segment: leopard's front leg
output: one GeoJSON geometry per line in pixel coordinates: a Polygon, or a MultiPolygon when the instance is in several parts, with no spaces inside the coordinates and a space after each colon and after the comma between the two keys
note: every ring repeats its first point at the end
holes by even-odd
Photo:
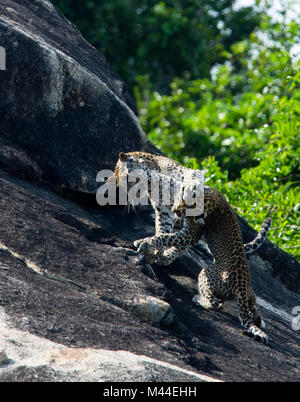
{"type": "Polygon", "coordinates": [[[163,233],[171,233],[173,232],[174,220],[174,215],[170,207],[166,206],[156,206],[158,207],[154,207],[155,213],[155,235],[159,235],[163,233]]]}
{"type": "MultiPolygon", "coordinates": [[[[164,233],[169,233],[173,232],[174,214],[169,206],[165,206],[155,205],[150,198],[150,200],[155,212],[155,235],[158,236],[164,233]]],[[[157,249],[153,249],[149,248],[149,250],[145,254],[147,258],[147,262],[151,264],[155,262],[161,265],[165,259],[163,257],[163,250],[157,249]]]]}
{"type": "Polygon", "coordinates": [[[177,245],[179,246],[169,248],[163,252],[161,256],[156,261],[159,265],[163,265],[165,266],[170,265],[173,261],[184,253],[187,248],[187,246],[183,246],[177,245]]]}
{"type": "Polygon", "coordinates": [[[198,225],[193,217],[188,217],[190,218],[186,218],[186,222],[182,230],[174,233],[165,233],[142,239],[134,241],[134,246],[138,248],[138,252],[143,254],[147,254],[153,252],[157,248],[160,252],[173,247],[179,246],[182,247],[187,247],[191,245],[196,243],[199,239],[200,233],[198,225]]]}

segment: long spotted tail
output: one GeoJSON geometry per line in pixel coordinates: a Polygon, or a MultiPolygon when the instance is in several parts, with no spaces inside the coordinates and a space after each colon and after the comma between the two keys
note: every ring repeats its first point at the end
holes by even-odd
{"type": "Polygon", "coordinates": [[[272,219],[270,218],[266,218],[261,226],[261,227],[257,235],[254,240],[246,244],[244,244],[245,254],[249,254],[257,250],[263,243],[267,236],[267,234],[270,228],[272,223],[272,219]]]}

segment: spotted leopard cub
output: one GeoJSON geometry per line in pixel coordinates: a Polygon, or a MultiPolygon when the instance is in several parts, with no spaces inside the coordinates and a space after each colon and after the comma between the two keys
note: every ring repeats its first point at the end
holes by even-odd
{"type": "MultiPolygon", "coordinates": [[[[204,218],[205,224],[198,225],[196,218],[186,217],[187,222],[184,228],[178,232],[160,235],[137,241],[133,243],[138,247],[138,251],[143,253],[156,249],[162,249],[180,245],[184,247],[188,244],[194,244],[204,235],[205,240],[216,261],[210,266],[201,270],[198,279],[198,286],[199,294],[192,300],[205,308],[221,308],[224,301],[236,300],[241,325],[246,328],[245,335],[267,344],[269,338],[262,330],[264,323],[256,303],[256,298],[251,285],[251,276],[239,225],[236,215],[222,194],[210,187],[204,187],[204,218]]],[[[261,230],[259,238],[264,236],[271,221],[268,217],[261,230]]]]}
{"type": "MultiPolygon", "coordinates": [[[[184,216],[182,228],[178,232],[173,232],[173,222],[170,223],[168,232],[159,229],[155,235],[149,238],[138,240],[134,243],[140,253],[151,255],[156,253],[168,259],[168,254],[176,254],[190,245],[196,244],[203,235],[215,259],[214,264],[200,272],[198,280],[199,295],[192,299],[206,308],[216,307],[220,308],[223,302],[229,300],[236,300],[241,324],[246,328],[245,334],[267,344],[269,337],[261,330],[264,326],[256,301],[255,295],[251,286],[251,277],[237,217],[223,195],[216,190],[205,186],[204,191],[204,211],[201,217],[184,216]]],[[[169,175],[176,180],[182,173],[185,168],[168,158],[136,152],[121,155],[115,170],[115,177],[119,176],[122,170],[119,161],[125,160],[129,162],[129,168],[141,168],[151,176],[152,169],[158,171],[163,165],[164,170],[169,169],[169,175]]],[[[248,251],[253,249],[253,245],[259,246],[256,240],[262,241],[272,220],[268,219],[264,224],[258,236],[253,242],[248,244],[248,251]]],[[[185,207],[183,202],[180,208],[180,213],[184,215],[185,207]]],[[[168,205],[168,209],[172,209],[172,205],[168,205]]]]}
{"type": "MultiPolygon", "coordinates": [[[[255,339],[264,343],[268,343],[268,337],[262,330],[264,323],[256,303],[256,298],[251,285],[251,277],[250,268],[246,257],[245,248],[242,241],[242,237],[238,221],[236,215],[224,197],[214,189],[207,188],[205,191],[205,208],[207,214],[203,228],[203,234],[215,260],[214,264],[202,270],[198,277],[198,288],[199,294],[193,298],[193,301],[205,308],[221,308],[224,301],[235,300],[237,305],[241,325],[246,329],[245,334],[255,339]]],[[[258,247],[260,242],[264,239],[271,224],[271,219],[267,217],[256,239],[254,249],[258,247]]],[[[253,242],[245,246],[252,251],[253,242]]]]}
{"type": "MultiPolygon", "coordinates": [[[[175,187],[179,188],[186,171],[193,170],[185,168],[178,163],[166,157],[154,155],[143,152],[131,152],[125,153],[121,152],[114,171],[114,175],[111,179],[116,181],[117,186],[122,187],[122,182],[127,179],[129,173],[134,172],[142,176],[145,175],[148,179],[148,197],[155,212],[155,235],[158,236],[164,233],[171,233],[174,229],[175,216],[173,211],[176,197],[178,192],[175,187]],[[158,186],[158,199],[151,194],[151,186],[154,178],[158,186]],[[169,191],[170,198],[168,202],[162,200],[163,193],[167,187],[169,191]]],[[[156,249],[148,252],[146,251],[143,253],[147,256],[147,260],[150,264],[155,262],[162,265],[168,265],[184,252],[187,247],[179,245],[165,250],[156,249]]],[[[130,184],[126,180],[127,191],[129,191],[130,184]]],[[[182,227],[186,226],[184,220],[182,220],[182,227]]]]}
{"type": "MultiPolygon", "coordinates": [[[[163,250],[158,249],[150,250],[143,250],[143,254],[147,255],[147,260],[150,264],[154,262],[160,265],[169,265],[178,257],[183,254],[188,247],[198,243],[199,239],[198,232],[204,222],[201,216],[190,218],[185,217],[186,206],[178,194],[175,195],[175,189],[182,188],[179,184],[184,184],[185,177],[192,177],[192,174],[195,170],[184,167],[178,163],[167,157],[150,154],[145,152],[136,151],[127,153],[121,152],[115,168],[113,180],[116,180],[117,185],[121,185],[122,180],[127,178],[127,175],[133,171],[147,174],[149,182],[149,189],[148,196],[151,204],[155,212],[155,236],[180,230],[181,240],[177,239],[176,246],[172,246],[163,250]],[[169,188],[171,197],[169,204],[163,203],[161,198],[154,200],[151,193],[151,180],[155,177],[160,186],[158,194],[162,195],[164,189],[169,188]]],[[[244,245],[246,253],[249,254],[258,249],[261,245],[266,237],[267,232],[269,228],[265,221],[260,230],[256,238],[252,241],[244,245]]]]}

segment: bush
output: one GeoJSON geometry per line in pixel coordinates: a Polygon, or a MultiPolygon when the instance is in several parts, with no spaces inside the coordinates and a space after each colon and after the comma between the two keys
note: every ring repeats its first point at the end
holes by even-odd
{"type": "Polygon", "coordinates": [[[115,70],[128,85],[132,89],[139,76],[149,77],[152,87],[161,90],[166,91],[170,82],[176,77],[208,77],[213,64],[223,59],[222,52],[228,50],[231,44],[248,36],[259,23],[260,13],[252,7],[247,7],[240,10],[233,10],[232,6],[235,0],[175,0],[113,0],[103,0],[99,1],[91,0],[52,0],[62,11],[79,29],[87,40],[106,56],[115,70]]]}
{"type": "Polygon", "coordinates": [[[219,163],[222,169],[228,170],[230,179],[239,177],[241,169],[256,166],[258,161],[253,157],[257,151],[262,150],[268,142],[271,134],[270,122],[277,113],[278,100],[285,96],[287,89],[287,77],[293,74],[294,70],[288,50],[297,40],[297,30],[294,23],[286,27],[285,35],[281,32],[281,42],[277,41],[270,46],[265,45],[267,34],[271,35],[277,28],[277,24],[272,24],[267,20],[263,26],[264,30],[264,37],[259,33],[251,35],[248,41],[238,42],[231,46],[231,53],[226,54],[228,62],[215,68],[213,80],[201,79],[189,81],[175,80],[171,83],[171,93],[167,95],[162,95],[157,92],[151,93],[144,83],[136,88],[136,97],[140,111],[141,123],[149,138],[170,156],[184,163],[186,158],[195,158],[199,161],[209,155],[213,155],[219,163]],[[239,63],[239,70],[234,66],[239,63]]]}

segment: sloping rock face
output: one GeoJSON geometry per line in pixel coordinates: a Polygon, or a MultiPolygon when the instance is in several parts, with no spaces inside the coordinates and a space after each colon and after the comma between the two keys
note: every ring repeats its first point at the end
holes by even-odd
{"type": "Polygon", "coordinates": [[[6,148],[11,144],[20,146],[39,167],[43,178],[70,189],[93,193],[96,189],[95,176],[98,170],[112,168],[119,150],[143,149],[147,147],[147,140],[138,123],[135,106],[123,82],[114,74],[105,58],[84,40],[76,28],[68,21],[47,1],[13,0],[3,0],[0,5],[1,46],[6,50],[6,71],[1,73],[0,122],[0,137],[6,141],[6,148]]]}
{"type": "MultiPolygon", "coordinates": [[[[105,59],[81,37],[80,33],[47,1],[1,1],[0,31],[7,51],[7,71],[1,71],[0,130],[0,381],[206,381],[210,380],[241,381],[296,381],[300,379],[299,317],[300,309],[300,263],[268,241],[250,259],[253,284],[270,339],[268,347],[242,335],[234,304],[227,304],[222,312],[205,311],[192,303],[199,271],[213,261],[201,242],[167,268],[146,264],[133,248],[132,241],[153,234],[154,224],[151,209],[146,207],[134,213],[123,207],[100,207],[96,202],[96,172],[103,167],[112,168],[120,151],[137,150],[158,151],[146,141],[134,113],[134,106],[120,79],[114,75],[105,59]],[[84,106],[66,95],[76,93],[79,87],[82,91],[84,106]]],[[[241,226],[245,241],[252,240],[256,232],[241,218],[241,226]]]]}
{"type": "Polygon", "coordinates": [[[1,381],[43,381],[47,380],[64,381],[93,381],[97,382],[102,381],[118,382],[120,378],[124,381],[183,381],[195,382],[212,381],[211,377],[180,368],[177,366],[126,351],[115,351],[91,348],[71,348],[28,333],[10,327],[5,312],[0,310],[0,333],[5,349],[0,352],[0,363],[8,368],[2,372],[1,381]]]}

